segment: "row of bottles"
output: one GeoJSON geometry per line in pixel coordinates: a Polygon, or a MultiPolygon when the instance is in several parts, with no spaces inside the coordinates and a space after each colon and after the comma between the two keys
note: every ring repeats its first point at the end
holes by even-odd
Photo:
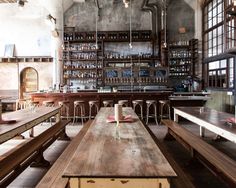
{"type": "Polygon", "coordinates": [[[185,66],[181,66],[177,67],[170,67],[170,72],[174,73],[177,72],[188,72],[189,74],[190,68],[191,67],[185,66]]]}
{"type": "Polygon", "coordinates": [[[116,77],[114,78],[106,78],[105,80],[105,84],[120,84],[120,83],[124,84],[139,83],[137,84],[152,83],[167,83],[168,81],[169,80],[165,77],[154,77],[156,78],[144,77],[135,78],[129,77],[130,78],[125,77],[119,78],[120,77],[116,77]]]}
{"type": "Polygon", "coordinates": [[[85,60],[96,60],[97,56],[98,55],[94,52],[86,53],[73,52],[69,52],[71,53],[63,53],[63,59],[70,59],[85,60]]]}
{"type": "Polygon", "coordinates": [[[181,76],[181,77],[185,76],[189,76],[189,72],[171,72],[170,71],[169,76],[175,76],[176,77],[181,76]]]}
{"type": "Polygon", "coordinates": [[[64,50],[68,50],[81,51],[86,50],[84,51],[89,50],[87,51],[92,50],[97,50],[101,49],[101,46],[98,45],[98,46],[94,43],[82,43],[80,44],[70,44],[70,46],[66,46],[66,49],[64,50]]]}
{"type": "Polygon", "coordinates": [[[182,40],[178,41],[174,41],[168,44],[171,46],[188,46],[189,45],[189,41],[185,40],[182,40]]]}
{"type": "Polygon", "coordinates": [[[191,57],[191,52],[187,50],[183,50],[185,49],[181,50],[170,50],[169,53],[169,57],[172,58],[187,58],[191,57]]]}
{"type": "Polygon", "coordinates": [[[178,65],[176,66],[181,65],[187,65],[191,64],[191,61],[189,60],[179,59],[175,59],[177,60],[171,60],[169,63],[170,67],[172,65],[178,65]]]}
{"type": "MultiPolygon", "coordinates": [[[[74,32],[65,32],[64,35],[64,40],[67,41],[71,41],[76,40],[74,41],[85,40],[96,40],[96,38],[100,40],[124,40],[124,39],[128,40],[130,37],[130,32],[126,31],[128,32],[116,32],[112,33],[110,32],[102,33],[98,32],[97,36],[96,33],[97,32],[88,33],[78,32],[72,33],[74,32]]],[[[151,39],[151,32],[147,31],[142,31],[138,32],[134,31],[136,32],[132,32],[132,39],[151,39]]]]}
{"type": "Polygon", "coordinates": [[[104,55],[106,59],[131,59],[131,57],[134,58],[138,58],[145,59],[150,58],[152,57],[151,53],[147,53],[131,54],[125,54],[110,52],[105,52],[105,55],[104,55]]]}
{"type": "Polygon", "coordinates": [[[103,66],[102,67],[102,62],[96,62],[98,63],[92,62],[85,62],[87,63],[83,62],[67,61],[68,62],[64,62],[64,69],[89,69],[102,68],[103,66]]]}
{"type": "Polygon", "coordinates": [[[68,70],[64,72],[64,78],[95,78],[100,77],[102,76],[102,72],[99,71],[98,74],[96,71],[86,70],[88,71],[82,70],[84,71],[79,70],[73,71],[68,70]]]}

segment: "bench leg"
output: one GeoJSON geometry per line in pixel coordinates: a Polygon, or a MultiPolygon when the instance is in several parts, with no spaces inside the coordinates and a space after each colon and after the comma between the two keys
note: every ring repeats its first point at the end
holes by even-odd
{"type": "Polygon", "coordinates": [[[165,136],[164,139],[166,141],[172,141],[176,139],[170,134],[169,129],[168,128],[168,131],[165,136]]]}
{"type": "Polygon", "coordinates": [[[66,133],[65,129],[63,129],[63,130],[60,134],[58,140],[63,140],[68,141],[72,140],[70,138],[66,133]]]}
{"type": "Polygon", "coordinates": [[[201,137],[205,137],[205,128],[201,126],[200,127],[200,135],[201,137]]]}
{"type": "Polygon", "coordinates": [[[35,160],[30,166],[33,167],[49,167],[50,166],[50,162],[45,159],[43,155],[43,150],[40,150],[38,156],[35,160]]]}

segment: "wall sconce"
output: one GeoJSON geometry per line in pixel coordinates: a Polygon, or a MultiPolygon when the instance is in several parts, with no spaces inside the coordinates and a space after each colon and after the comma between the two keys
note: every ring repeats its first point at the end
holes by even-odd
{"type": "Polygon", "coordinates": [[[181,34],[185,34],[186,32],[186,28],[184,27],[180,27],[179,30],[180,35],[181,34]]]}
{"type": "Polygon", "coordinates": [[[25,1],[21,0],[17,0],[17,3],[19,7],[24,7],[25,1]]]}
{"type": "Polygon", "coordinates": [[[123,0],[123,2],[125,6],[125,8],[128,8],[129,7],[129,3],[128,0],[123,0]]]}
{"type": "Polygon", "coordinates": [[[47,23],[52,24],[56,24],[56,18],[54,18],[50,13],[48,16],[47,14],[46,21],[47,23]]]}
{"type": "Polygon", "coordinates": [[[52,36],[56,38],[59,37],[59,33],[57,29],[55,29],[51,31],[52,36]]]}

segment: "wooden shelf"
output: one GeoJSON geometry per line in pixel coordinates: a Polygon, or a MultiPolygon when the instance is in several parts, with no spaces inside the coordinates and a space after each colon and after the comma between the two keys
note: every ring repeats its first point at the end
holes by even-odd
{"type": "Polygon", "coordinates": [[[0,62],[5,63],[22,63],[31,62],[29,63],[35,62],[39,63],[40,62],[53,62],[53,58],[52,57],[48,57],[42,56],[44,57],[8,57],[10,58],[2,57],[0,58],[0,62]]]}

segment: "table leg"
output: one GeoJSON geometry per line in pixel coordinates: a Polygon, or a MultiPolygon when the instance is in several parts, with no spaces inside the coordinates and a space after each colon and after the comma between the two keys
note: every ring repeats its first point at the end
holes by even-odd
{"type": "Polygon", "coordinates": [[[205,137],[205,128],[201,126],[200,127],[200,135],[201,137],[205,137]]]}
{"type": "Polygon", "coordinates": [[[174,111],[174,121],[177,122],[178,122],[178,113],[177,115],[174,111]]]}

